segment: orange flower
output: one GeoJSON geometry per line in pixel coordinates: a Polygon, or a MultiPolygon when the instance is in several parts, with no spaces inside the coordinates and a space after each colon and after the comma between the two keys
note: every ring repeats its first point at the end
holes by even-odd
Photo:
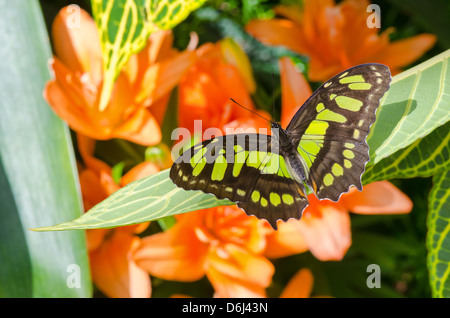
{"type": "Polygon", "coordinates": [[[312,91],[308,83],[301,72],[300,74],[290,59],[286,57],[279,60],[280,77],[281,85],[282,108],[281,111],[281,124],[285,129],[298,110],[308,98],[312,95],[312,91]]]}
{"type": "Polygon", "coordinates": [[[296,6],[280,6],[274,9],[276,13],[287,18],[285,19],[257,20],[251,21],[245,28],[248,32],[266,44],[285,46],[300,54],[306,55],[310,58],[309,71],[309,78],[313,81],[324,81],[336,74],[352,66],[372,62],[381,63],[389,66],[393,74],[399,73],[402,68],[412,63],[433,46],[436,40],[436,36],[429,34],[422,34],[390,43],[389,38],[390,28],[378,35],[378,29],[369,27],[368,23],[371,13],[366,11],[370,2],[365,0],[345,0],[336,5],[333,0],[305,0],[301,9],[296,6]]]}
{"type": "Polygon", "coordinates": [[[171,228],[165,232],[156,234],[142,239],[142,245],[134,255],[136,263],[154,276],[169,280],[186,281],[195,281],[206,275],[213,286],[217,297],[265,297],[265,289],[270,283],[274,270],[273,266],[262,254],[265,247],[265,236],[267,229],[262,222],[253,217],[248,217],[245,213],[235,206],[226,206],[197,211],[177,216],[178,222],[171,228]]]}
{"type": "MultiPolygon", "coordinates": [[[[106,295],[110,297],[149,297],[151,292],[150,278],[147,273],[136,265],[132,257],[134,252],[140,244],[140,239],[136,236],[147,228],[149,222],[141,224],[109,229],[87,230],[88,247],[93,280],[96,286],[106,295]]],[[[121,187],[131,182],[159,171],[159,167],[148,161],[139,164],[122,177],[120,184],[115,183],[111,175],[111,169],[108,165],[92,156],[94,149],[95,141],[82,135],[78,135],[78,146],[86,168],[80,172],[80,182],[85,210],[89,209],[106,198],[121,187]]]]}
{"type": "Polygon", "coordinates": [[[131,297],[146,298],[150,297],[151,291],[151,285],[150,278],[147,273],[136,265],[132,257],[133,254],[140,244],[140,240],[136,235],[145,230],[148,225],[144,223],[139,226],[122,227],[109,230],[87,230],[87,238],[90,245],[89,254],[93,281],[99,290],[101,290],[106,296],[114,298],[127,298],[131,297]],[[96,247],[93,246],[93,242],[97,243],[96,247]]]}
{"type": "MultiPolygon", "coordinates": [[[[262,119],[232,102],[230,97],[248,109],[256,110],[249,94],[255,92],[255,86],[249,60],[243,51],[230,39],[225,39],[215,44],[209,43],[205,44],[196,50],[198,58],[196,63],[190,67],[187,73],[180,83],[179,88],[179,112],[178,121],[180,127],[186,127],[192,134],[194,130],[194,120],[202,120],[202,130],[213,127],[219,129],[218,133],[224,133],[226,128],[239,128],[262,127],[269,128],[268,123],[262,119]]],[[[266,112],[258,110],[257,112],[269,120],[270,116],[266,112]]],[[[201,133],[199,130],[194,133],[201,133]]]]}
{"type": "MultiPolygon", "coordinates": [[[[359,192],[354,188],[343,194],[338,202],[323,200],[319,201],[314,194],[307,196],[310,204],[305,210],[301,221],[293,220],[278,223],[278,231],[273,231],[267,238],[267,248],[264,254],[269,257],[281,257],[303,252],[309,250],[320,260],[341,260],[351,244],[351,235],[349,211],[364,214],[384,214],[407,213],[412,210],[412,203],[408,197],[387,181],[381,181],[364,186],[363,191],[359,192]]],[[[284,128],[298,109],[310,95],[311,91],[302,74],[297,72],[288,57],[280,60],[282,95],[282,124],[284,128]]]]}
{"type": "MultiPolygon", "coordinates": [[[[303,268],[298,271],[289,281],[286,285],[279,298],[307,298],[311,297],[311,293],[313,289],[314,278],[310,270],[306,268],[303,268]]],[[[330,297],[328,296],[315,296],[318,297],[330,297]]]]}
{"type": "Polygon", "coordinates": [[[360,214],[390,214],[409,213],[413,207],[410,199],[388,181],[380,181],[364,186],[362,193],[353,188],[347,193],[343,194],[338,202],[334,202],[327,200],[319,200],[312,194],[308,196],[309,206],[305,209],[301,220],[290,220],[286,223],[278,222],[278,231],[274,231],[268,236],[267,248],[265,254],[269,257],[282,257],[310,250],[315,257],[321,260],[341,260],[351,244],[351,235],[349,211],[360,214]]]}
{"type": "Polygon", "coordinates": [[[64,7],[55,18],[52,28],[52,34],[56,57],[50,62],[55,78],[47,83],[44,93],[45,98],[56,113],[67,122],[73,130],[95,139],[123,138],[144,145],[157,144],[161,138],[160,126],[171,89],[176,85],[187,68],[195,60],[195,54],[191,52],[178,53],[171,48],[172,34],[168,31],[155,32],[151,35],[147,46],[138,54],[132,56],[118,77],[111,95],[110,101],[105,110],[99,111],[99,101],[103,83],[102,56],[96,25],[92,18],[85,11],[81,11],[80,28],[73,28],[68,24],[70,12],[64,7]]]}
{"type": "Polygon", "coordinates": [[[280,296],[280,298],[309,298],[312,291],[314,278],[310,270],[308,269],[300,269],[290,280],[287,284],[280,296]]]}

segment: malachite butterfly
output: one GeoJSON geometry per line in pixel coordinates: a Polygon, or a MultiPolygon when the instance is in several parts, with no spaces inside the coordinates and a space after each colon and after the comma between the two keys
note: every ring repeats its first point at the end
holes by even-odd
{"type": "Polygon", "coordinates": [[[277,220],[300,219],[304,210],[308,205],[306,186],[320,199],[339,200],[342,193],[348,192],[353,184],[358,190],[362,190],[361,177],[369,160],[369,147],[366,141],[371,126],[376,118],[376,111],[382,97],[389,88],[391,75],[388,67],[380,64],[363,64],[349,69],[326,81],[298,110],[285,130],[276,122],[271,123],[272,135],[252,133],[248,134],[233,134],[216,137],[202,142],[185,151],[181,156],[177,158],[171,168],[170,177],[175,184],[187,190],[199,190],[212,194],[221,199],[226,198],[234,202],[249,215],[254,215],[269,222],[273,228],[277,228],[277,220]]]}

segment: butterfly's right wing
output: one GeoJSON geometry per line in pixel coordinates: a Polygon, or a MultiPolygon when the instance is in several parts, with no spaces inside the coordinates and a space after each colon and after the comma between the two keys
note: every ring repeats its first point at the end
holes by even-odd
{"type": "Polygon", "coordinates": [[[376,111],[380,103],[381,98],[389,88],[391,77],[389,67],[379,64],[363,64],[346,70],[326,82],[306,101],[293,118],[287,128],[288,134],[304,159],[309,169],[309,176],[308,183],[313,189],[319,199],[328,199],[337,201],[342,193],[347,192],[350,186],[354,185],[360,190],[362,189],[361,176],[369,159],[369,149],[366,138],[376,117],[376,111]]]}
{"type": "Polygon", "coordinates": [[[226,198],[236,203],[249,215],[253,215],[265,219],[275,228],[277,219],[286,220],[290,218],[300,218],[303,210],[308,204],[307,198],[295,180],[290,177],[284,158],[272,149],[271,136],[259,134],[234,134],[214,138],[198,144],[189,149],[178,158],[173,165],[170,172],[170,177],[175,184],[187,190],[200,190],[206,193],[211,193],[220,199],[226,198]]]}

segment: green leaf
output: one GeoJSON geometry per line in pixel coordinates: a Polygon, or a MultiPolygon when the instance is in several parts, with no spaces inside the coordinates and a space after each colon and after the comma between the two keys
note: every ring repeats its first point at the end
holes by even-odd
{"type": "Polygon", "coordinates": [[[428,260],[427,258],[432,293],[434,297],[450,297],[450,206],[450,169],[445,172],[435,175],[433,179],[434,185],[429,196],[429,209],[427,223],[428,229],[427,238],[428,260]]]}
{"type": "Polygon", "coordinates": [[[189,13],[195,10],[201,6],[207,0],[168,0],[158,1],[146,0],[146,6],[148,17],[148,21],[157,25],[158,28],[166,30],[173,28],[187,17],[189,13]]]}
{"type": "Polygon", "coordinates": [[[176,0],[150,1],[152,0],[117,0],[113,1],[103,0],[91,0],[93,16],[97,26],[101,43],[103,60],[103,71],[104,78],[99,109],[104,110],[107,106],[114,83],[122,68],[128,60],[131,55],[140,51],[145,45],[149,35],[158,29],[170,29],[186,18],[189,13],[203,4],[206,0],[190,0],[186,1],[176,0]]]}
{"type": "Polygon", "coordinates": [[[165,231],[169,229],[176,224],[176,220],[175,217],[171,216],[168,216],[157,220],[158,224],[159,224],[163,231],[165,231]]]}
{"type": "Polygon", "coordinates": [[[230,205],[235,204],[228,200],[217,200],[215,196],[198,191],[187,191],[176,186],[169,177],[169,168],[159,173],[131,183],[113,194],[76,220],[48,227],[37,228],[33,231],[54,231],[72,229],[81,229],[108,228],[126,225],[141,223],[191,211],[223,205],[230,205]]]}
{"type": "Polygon", "coordinates": [[[417,140],[424,137],[440,126],[450,120],[449,104],[450,98],[450,49],[431,59],[394,77],[389,90],[383,98],[377,115],[377,119],[372,128],[368,139],[371,160],[368,164],[367,168],[398,151],[410,145],[417,140]]]}
{"type": "Polygon", "coordinates": [[[376,165],[369,166],[363,176],[363,184],[368,184],[372,182],[397,178],[428,177],[433,175],[450,169],[450,122],[439,127],[426,137],[417,140],[409,146],[382,160],[376,165]]]}
{"type": "Polygon", "coordinates": [[[34,227],[52,224],[80,216],[82,211],[75,161],[69,131],[67,127],[52,111],[43,99],[42,94],[46,81],[50,79],[47,63],[51,56],[48,37],[38,1],[19,1],[9,2],[1,1],[0,6],[0,39],[3,44],[0,48],[0,237],[0,297],[89,297],[92,291],[84,232],[46,233],[36,233],[27,229],[34,227]]]}

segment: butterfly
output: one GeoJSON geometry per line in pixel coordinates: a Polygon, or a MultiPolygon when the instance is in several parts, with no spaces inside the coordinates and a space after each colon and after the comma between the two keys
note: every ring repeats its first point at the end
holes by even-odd
{"type": "Polygon", "coordinates": [[[376,111],[382,97],[389,88],[391,77],[389,67],[379,64],[362,64],[348,69],[335,76],[319,87],[299,109],[284,130],[278,122],[271,122],[271,135],[254,133],[225,135],[206,140],[190,148],[176,159],[170,170],[170,178],[178,186],[188,190],[198,190],[213,194],[220,199],[226,198],[234,202],[248,214],[268,221],[273,228],[277,230],[277,220],[300,219],[304,209],[308,206],[307,189],[315,193],[317,198],[338,201],[342,193],[348,192],[350,187],[355,186],[360,192],[362,188],[361,177],[369,160],[369,147],[366,141],[371,126],[376,118],[376,111]]]}

